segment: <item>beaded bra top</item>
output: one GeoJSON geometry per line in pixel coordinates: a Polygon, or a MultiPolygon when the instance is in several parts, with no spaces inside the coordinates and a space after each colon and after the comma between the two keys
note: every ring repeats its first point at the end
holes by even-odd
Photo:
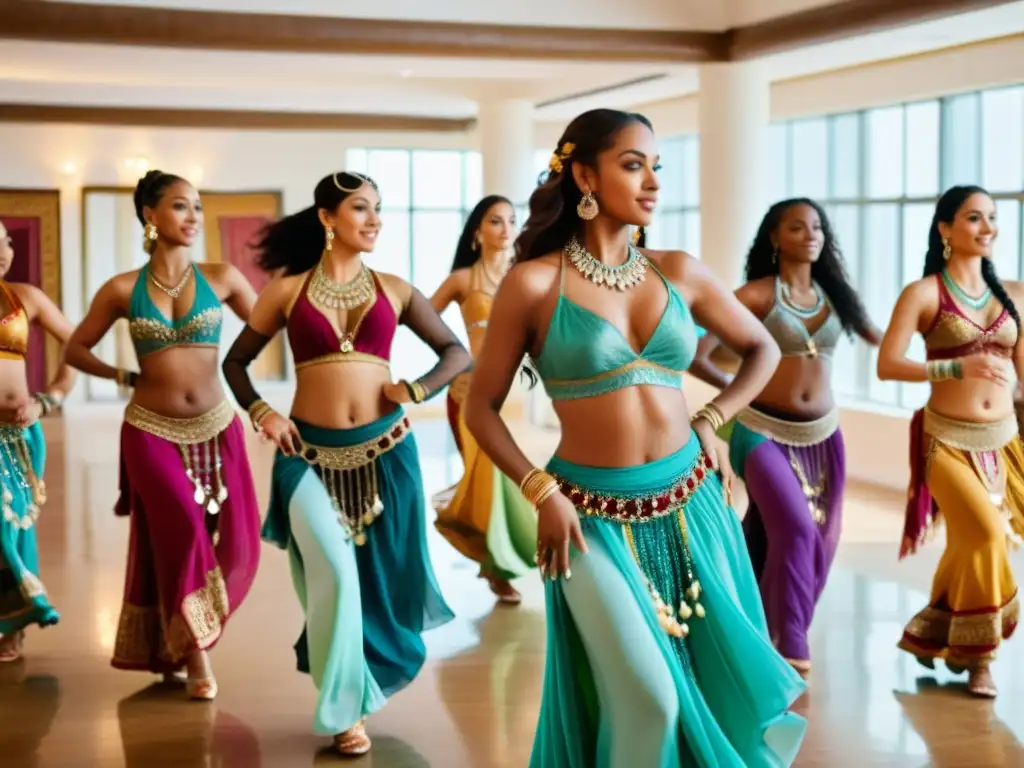
{"type": "Polygon", "coordinates": [[[10,308],[6,316],[0,319],[0,359],[12,359],[23,360],[28,352],[30,325],[28,315],[21,302],[5,281],[0,281],[0,286],[10,308]]]}
{"type": "Polygon", "coordinates": [[[923,335],[928,360],[951,359],[985,351],[1005,357],[1011,357],[1018,335],[1017,325],[1004,307],[988,327],[983,327],[965,315],[944,284],[941,275],[937,273],[936,277],[939,293],[939,309],[929,328],[923,335]]]}
{"type": "Polygon", "coordinates": [[[192,306],[187,314],[181,318],[169,319],[155,305],[149,293],[148,284],[150,277],[148,264],[141,269],[131,294],[129,312],[129,331],[138,359],[174,346],[218,346],[223,318],[220,300],[198,267],[193,264],[192,271],[195,282],[195,295],[192,306]]]}
{"type": "Polygon", "coordinates": [[[782,281],[776,276],[775,283],[775,302],[762,321],[766,329],[778,345],[783,357],[822,357],[831,360],[842,333],[842,326],[837,314],[821,288],[815,283],[819,296],[823,297],[828,314],[820,326],[812,334],[808,329],[803,319],[787,307],[782,295],[782,281]]]}
{"type": "Polygon", "coordinates": [[[668,302],[653,334],[638,354],[618,329],[608,320],[564,297],[565,258],[561,264],[559,295],[540,356],[534,359],[534,364],[552,401],[586,398],[637,385],[651,385],[680,389],[683,375],[695,357],[698,335],[689,308],[669,281],[655,269],[668,290],[668,302]]]}
{"type": "Polygon", "coordinates": [[[483,286],[483,262],[479,261],[471,268],[470,279],[470,288],[466,298],[460,305],[460,309],[468,334],[471,354],[478,355],[483,341],[483,330],[487,327],[493,301],[493,294],[486,292],[483,286]]]}
{"type": "Polygon", "coordinates": [[[340,336],[326,316],[314,306],[308,295],[309,284],[313,276],[312,270],[305,281],[288,317],[286,328],[296,370],[313,365],[335,362],[369,362],[389,367],[392,343],[398,326],[398,318],[391,303],[384,292],[377,274],[371,271],[376,290],[372,305],[365,310],[352,333],[340,336]]]}

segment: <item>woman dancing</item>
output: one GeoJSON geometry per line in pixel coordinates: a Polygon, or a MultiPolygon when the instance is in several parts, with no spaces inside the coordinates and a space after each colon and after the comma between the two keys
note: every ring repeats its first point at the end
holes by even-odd
{"type": "Polygon", "coordinates": [[[899,645],[930,669],[938,657],[956,674],[968,671],[968,692],[991,699],[997,692],[989,667],[1002,640],[1009,638],[1020,619],[1017,587],[1008,558],[1008,542],[1024,534],[1024,454],[1014,412],[1014,392],[1024,364],[1017,302],[1024,300],[1024,284],[999,282],[990,258],[997,231],[995,204],[982,188],[960,185],[949,190],[939,199],[930,229],[923,278],[908,285],[900,295],[880,349],[878,364],[879,379],[931,383],[930,399],[911,421],[911,479],[900,558],[917,550],[943,516],[947,527],[946,547],[933,580],[929,605],[915,616],[906,627],[899,645]],[[913,333],[922,333],[927,351],[927,364],[906,359],[913,333]]]}
{"type": "Polygon", "coordinates": [[[75,372],[62,362],[47,390],[31,395],[28,390],[26,362],[31,324],[36,323],[61,343],[66,343],[73,328],[52,301],[38,288],[30,284],[5,282],[4,277],[10,270],[15,254],[6,227],[0,222],[0,364],[0,471],[2,475],[2,518],[0,522],[0,662],[13,662],[21,657],[25,628],[33,623],[45,627],[59,622],[59,614],[50,603],[40,575],[35,525],[46,500],[44,474],[46,447],[39,419],[57,411],[76,380],[75,372]]]}
{"type": "Polygon", "coordinates": [[[421,633],[453,618],[439,590],[426,545],[423,487],[416,445],[402,404],[423,401],[468,368],[471,358],[425,297],[402,279],[368,269],[362,255],[373,250],[380,228],[380,196],[375,183],[363,174],[341,172],[324,177],[314,189],[314,205],[269,227],[261,243],[261,263],[266,270],[285,270],[261,294],[250,321],[229,352],[222,369],[238,401],[248,409],[255,428],[279,447],[273,470],[271,506],[264,527],[264,538],[288,551],[295,587],[307,621],[296,647],[299,670],[311,674],[320,693],[314,720],[315,733],[334,735],[334,747],[343,755],[363,754],[372,747],[363,720],[414,679],[426,657],[421,633]],[[290,419],[273,411],[257,394],[245,369],[280,329],[286,328],[297,371],[297,386],[290,419]],[[440,356],[437,366],[417,381],[392,383],[389,364],[392,342],[399,322],[408,326],[440,356]]]}
{"type": "MultiPolygon", "coordinates": [[[[824,210],[812,200],[801,198],[775,203],[765,215],[746,260],[746,283],[735,292],[738,300],[760,320],[781,349],[782,360],[765,388],[724,432],[730,442],[730,462],[747,487],[751,503],[742,525],[760,588],[771,637],[778,650],[797,671],[806,676],[811,670],[808,634],[817,601],[823,591],[840,537],[845,473],[845,451],[831,381],[831,360],[842,333],[856,334],[876,346],[882,333],[873,325],[846,276],[839,248],[824,210]]],[[[721,344],[713,334],[701,340],[691,373],[719,389],[727,385],[730,377],[712,362],[711,353],[721,344]]]]}
{"type": "Polygon", "coordinates": [[[204,221],[199,194],[186,180],[171,174],[151,170],[138,184],[133,197],[150,261],[139,270],[117,275],[102,286],[68,344],[67,361],[83,372],[134,388],[121,433],[120,498],[114,512],[132,518],[125,591],[112,662],[114,668],[172,674],[186,667],[188,696],[211,701],[218,692],[207,652],[217,643],[231,614],[242,604],[256,575],[259,553],[259,513],[240,420],[222,390],[217,369],[223,301],[245,322],[255,301],[255,293],[240,271],[231,265],[192,263],[190,249],[204,221]],[[119,318],[127,318],[141,373],[130,372],[102,362],[91,351],[119,318]]]}
{"type": "MultiPolygon", "coordinates": [[[[464,476],[455,488],[436,496],[434,502],[438,516],[435,525],[444,537],[462,554],[480,564],[481,574],[502,603],[518,604],[522,598],[510,581],[531,570],[537,530],[536,514],[515,485],[498,470],[461,423],[460,412],[471,374],[467,373],[458,377],[449,388],[448,414],[464,463],[464,476]]],[[[457,246],[451,274],[430,300],[439,314],[453,301],[459,304],[467,330],[471,353],[479,355],[488,323],[494,294],[508,266],[506,258],[515,230],[515,210],[505,197],[489,196],[480,201],[469,216],[457,246]]]]}
{"type": "Polygon", "coordinates": [[[630,243],[630,226],[649,224],[656,202],[658,160],[654,134],[646,117],[612,110],[594,110],[570,123],[551,159],[548,179],[531,197],[529,219],[517,243],[517,264],[502,283],[467,401],[466,421],[474,437],[539,510],[538,563],[546,582],[548,637],[543,698],[531,765],[535,768],[584,768],[631,765],[666,768],[692,764],[741,767],[790,765],[802,741],[805,721],[787,710],[806,686],[772,646],[738,519],[728,505],[728,463],[716,453],[714,429],[762,390],[778,361],[778,349],[756,319],[693,258],[681,252],[640,251],[630,243]],[[511,437],[499,411],[525,352],[531,357],[560,418],[562,439],[546,471],[533,468],[511,437]],[[689,418],[681,383],[696,348],[695,319],[745,357],[736,379],[716,399],[689,418]]]}

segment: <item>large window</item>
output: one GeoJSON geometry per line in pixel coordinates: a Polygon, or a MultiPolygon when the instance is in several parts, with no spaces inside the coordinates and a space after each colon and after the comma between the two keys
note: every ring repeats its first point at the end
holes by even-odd
{"type": "MultiPolygon", "coordinates": [[[[375,269],[395,274],[408,281],[429,298],[449,274],[456,244],[467,214],[482,196],[482,169],[480,153],[459,151],[386,149],[351,149],[347,151],[346,168],[370,175],[380,187],[382,202],[382,230],[375,252],[367,259],[375,269]]],[[[406,328],[401,328],[396,338],[392,358],[395,377],[413,379],[434,365],[434,353],[406,328]]],[[[453,304],[444,314],[445,321],[465,342],[465,333],[457,308],[453,304]]]]}
{"type": "MultiPolygon", "coordinates": [[[[817,199],[828,211],[851,277],[876,325],[887,325],[901,288],[921,276],[933,208],[942,190],[956,184],[978,184],[989,189],[996,201],[1000,232],[993,259],[1003,279],[1019,280],[1022,273],[1022,204],[1024,200],[1024,85],[843,114],[778,123],[771,127],[772,191],[775,198],[805,196],[817,199]]],[[[927,385],[879,381],[875,375],[876,353],[860,342],[843,342],[835,362],[835,384],[840,396],[903,408],[918,408],[927,396],[927,385]]],[[[920,337],[915,337],[909,354],[923,361],[924,347],[920,337]]]]}

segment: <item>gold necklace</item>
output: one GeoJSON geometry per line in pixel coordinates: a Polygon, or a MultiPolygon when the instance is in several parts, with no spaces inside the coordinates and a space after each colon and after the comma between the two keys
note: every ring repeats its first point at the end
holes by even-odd
{"type": "Polygon", "coordinates": [[[345,283],[338,283],[325,274],[322,260],[314,271],[309,288],[309,298],[322,308],[333,310],[343,309],[352,310],[364,304],[376,294],[376,287],[370,271],[364,264],[356,277],[345,283]]]}
{"type": "Polygon", "coordinates": [[[179,298],[182,291],[193,271],[193,265],[190,263],[178,284],[173,287],[168,287],[158,280],[150,268],[148,272],[151,282],[159,289],[174,299],[179,298]]]}
{"type": "Polygon", "coordinates": [[[645,278],[647,270],[647,259],[633,244],[628,244],[628,257],[624,263],[614,267],[603,264],[586,250],[574,235],[565,247],[564,252],[570,262],[584,278],[597,285],[604,285],[620,291],[626,291],[642,282],[645,278]]]}
{"type": "Polygon", "coordinates": [[[507,263],[505,269],[499,271],[497,278],[492,274],[488,265],[485,260],[486,259],[481,258],[480,263],[482,272],[485,278],[491,283],[492,287],[496,289],[507,272],[508,268],[507,263]]]}

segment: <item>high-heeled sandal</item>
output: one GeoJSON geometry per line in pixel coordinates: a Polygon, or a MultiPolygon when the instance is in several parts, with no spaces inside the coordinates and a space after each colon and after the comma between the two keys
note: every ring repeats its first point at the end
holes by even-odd
{"type": "Polygon", "coordinates": [[[22,656],[22,652],[24,640],[24,630],[17,630],[16,632],[5,635],[0,639],[0,663],[12,663],[18,661],[22,656]]]}
{"type": "Polygon", "coordinates": [[[218,691],[218,687],[216,679],[212,677],[205,678],[186,678],[186,690],[190,699],[194,700],[211,701],[216,698],[218,691]]]}
{"type": "Polygon", "coordinates": [[[970,670],[967,686],[968,692],[973,696],[980,698],[994,699],[997,695],[997,690],[988,667],[986,666],[981,666],[970,670]]]}
{"type": "Polygon", "coordinates": [[[334,736],[334,747],[343,756],[358,756],[366,754],[370,751],[372,743],[365,729],[365,720],[360,720],[357,724],[343,732],[334,736]]]}

